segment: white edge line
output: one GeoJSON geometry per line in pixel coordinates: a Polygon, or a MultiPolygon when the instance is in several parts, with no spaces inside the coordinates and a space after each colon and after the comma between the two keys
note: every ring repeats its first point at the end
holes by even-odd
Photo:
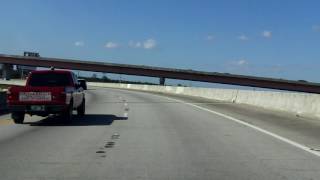
{"type": "MultiPolygon", "coordinates": [[[[291,145],[295,147],[300,149],[317,156],[320,157],[320,153],[316,151],[311,150],[309,147],[303,145],[291,140],[276,134],[266,130],[253,125],[240,120],[222,113],[211,110],[197,105],[180,100],[172,98],[161,96],[162,97],[182,103],[200,109],[214,114],[225,118],[231,120],[235,122],[251,128],[262,133],[270,136],[281,141],[291,145]]],[[[158,94],[157,96],[159,96],[158,94]]]]}

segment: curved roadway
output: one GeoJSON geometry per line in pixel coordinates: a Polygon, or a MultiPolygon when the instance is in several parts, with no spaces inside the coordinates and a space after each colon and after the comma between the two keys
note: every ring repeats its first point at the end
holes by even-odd
{"type": "MultiPolygon", "coordinates": [[[[290,118],[295,122],[295,117],[270,115],[258,115],[264,112],[251,108],[241,109],[217,102],[193,104],[188,104],[160,95],[131,91],[102,88],[97,88],[87,91],[87,115],[83,118],[75,118],[73,123],[65,125],[59,117],[42,118],[38,117],[27,117],[24,125],[14,125],[7,114],[0,117],[0,179],[120,179],[197,179],[201,180],[210,179],[224,180],[241,179],[245,180],[254,179],[288,179],[292,180],[313,179],[320,179],[320,158],[316,151],[304,149],[307,145],[317,145],[318,130],[308,134],[295,134],[296,130],[278,129],[284,124],[273,125],[272,120],[290,118]],[[287,142],[286,136],[294,138],[298,143],[287,142]],[[244,124],[236,121],[243,119],[249,120],[244,124]],[[309,140],[308,144],[298,147],[305,140],[309,140]],[[250,128],[251,124],[258,125],[250,128]],[[267,133],[271,131],[277,135],[267,133]],[[258,126],[263,129],[254,129],[258,126]],[[228,111],[230,115],[224,116],[228,111]],[[237,118],[232,120],[229,116],[237,118]],[[265,128],[269,131],[262,132],[265,128]],[[224,114],[216,114],[217,111],[224,114]]],[[[189,100],[182,97],[176,97],[180,99],[189,100]]]]}

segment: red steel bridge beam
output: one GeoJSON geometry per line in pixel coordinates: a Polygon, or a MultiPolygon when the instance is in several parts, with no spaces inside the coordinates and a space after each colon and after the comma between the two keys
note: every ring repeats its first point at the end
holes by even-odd
{"type": "Polygon", "coordinates": [[[165,78],[196,81],[225,84],[245,86],[292,91],[314,93],[320,93],[320,83],[315,83],[287,80],[270,78],[236,75],[225,73],[208,72],[189,70],[167,68],[163,68],[147,66],[107,63],[88,61],[83,61],[67,59],[50,58],[40,57],[31,57],[8,55],[0,55],[0,63],[7,64],[31,66],[42,67],[53,67],[66,69],[101,72],[121,74],[143,76],[154,77],[165,78]]]}

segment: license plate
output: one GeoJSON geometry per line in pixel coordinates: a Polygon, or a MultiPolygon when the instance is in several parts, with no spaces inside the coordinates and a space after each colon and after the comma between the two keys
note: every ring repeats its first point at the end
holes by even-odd
{"type": "Polygon", "coordinates": [[[30,109],[33,111],[45,111],[45,106],[37,105],[33,105],[29,107],[31,108],[30,109]]]}
{"type": "Polygon", "coordinates": [[[51,101],[52,97],[51,96],[51,92],[20,92],[19,95],[19,100],[22,101],[51,101]]]}

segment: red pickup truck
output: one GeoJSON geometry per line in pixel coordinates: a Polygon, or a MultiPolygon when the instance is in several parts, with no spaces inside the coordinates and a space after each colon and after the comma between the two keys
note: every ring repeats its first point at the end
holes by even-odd
{"type": "Polygon", "coordinates": [[[47,116],[51,114],[56,114],[61,115],[65,121],[71,121],[72,119],[73,110],[77,110],[77,114],[81,116],[85,115],[85,101],[84,86],[83,82],[78,82],[77,76],[73,72],[65,70],[54,70],[53,68],[50,70],[44,70],[34,71],[30,73],[27,79],[26,86],[23,87],[19,86],[13,86],[8,89],[7,94],[7,101],[8,107],[11,112],[11,116],[15,123],[19,124],[23,123],[25,115],[26,114],[32,115],[47,116]]]}

